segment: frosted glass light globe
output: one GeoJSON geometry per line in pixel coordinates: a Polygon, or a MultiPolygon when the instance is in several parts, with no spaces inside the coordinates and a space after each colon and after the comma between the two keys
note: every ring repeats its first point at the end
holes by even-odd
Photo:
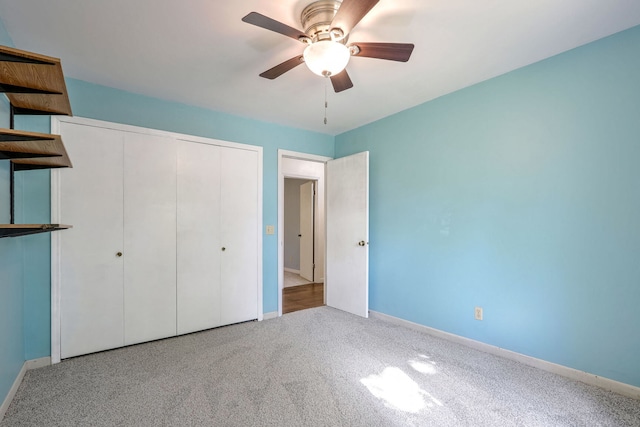
{"type": "Polygon", "coordinates": [[[305,62],[309,69],[314,73],[320,76],[328,77],[338,75],[347,65],[350,58],[350,53],[349,48],[340,43],[328,40],[315,42],[306,47],[303,54],[305,62]]]}

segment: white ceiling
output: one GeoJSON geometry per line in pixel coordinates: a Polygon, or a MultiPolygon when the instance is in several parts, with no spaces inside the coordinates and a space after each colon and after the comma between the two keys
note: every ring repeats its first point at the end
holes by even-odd
{"type": "Polygon", "coordinates": [[[454,91],[640,24],[640,0],[381,0],[350,34],[350,41],[409,42],[416,46],[409,63],[401,63],[365,58],[353,58],[347,67],[355,88],[335,95],[329,83],[328,125],[323,125],[325,79],[313,75],[303,64],[273,81],[261,78],[258,74],[302,52],[304,45],[290,38],[241,22],[241,17],[254,10],[298,29],[300,12],[311,0],[24,0],[0,0],[0,16],[16,47],[61,58],[66,76],[142,94],[251,118],[335,135],[454,91]]]}

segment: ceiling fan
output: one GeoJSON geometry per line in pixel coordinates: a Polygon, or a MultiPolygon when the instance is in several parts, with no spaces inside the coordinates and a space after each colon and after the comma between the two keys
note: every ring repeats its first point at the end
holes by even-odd
{"type": "Polygon", "coordinates": [[[269,79],[274,79],[305,62],[311,71],[318,75],[330,78],[336,93],[351,88],[353,84],[345,68],[351,56],[374,58],[404,62],[408,61],[414,48],[414,44],[398,43],[354,42],[347,44],[350,32],[380,0],[319,0],[310,4],[302,11],[301,22],[304,32],[256,12],[252,12],[242,18],[244,22],[279,33],[297,40],[307,45],[302,55],[298,55],[260,74],[260,76],[269,79]]]}

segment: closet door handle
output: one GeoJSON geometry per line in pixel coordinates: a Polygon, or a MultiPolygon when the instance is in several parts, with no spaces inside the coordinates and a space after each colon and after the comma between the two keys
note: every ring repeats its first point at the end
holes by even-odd
{"type": "Polygon", "coordinates": [[[121,252],[117,252],[116,255],[116,257],[122,257],[123,253],[121,252]]]}
{"type": "Polygon", "coordinates": [[[226,251],[226,247],[222,247],[221,249],[223,252],[226,251]]]}

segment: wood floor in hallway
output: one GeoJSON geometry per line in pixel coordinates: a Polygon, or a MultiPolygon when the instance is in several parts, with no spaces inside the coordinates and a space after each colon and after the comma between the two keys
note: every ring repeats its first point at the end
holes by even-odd
{"type": "Polygon", "coordinates": [[[289,313],[300,310],[322,306],[324,305],[324,283],[314,283],[310,284],[283,288],[283,314],[289,313]]]}

